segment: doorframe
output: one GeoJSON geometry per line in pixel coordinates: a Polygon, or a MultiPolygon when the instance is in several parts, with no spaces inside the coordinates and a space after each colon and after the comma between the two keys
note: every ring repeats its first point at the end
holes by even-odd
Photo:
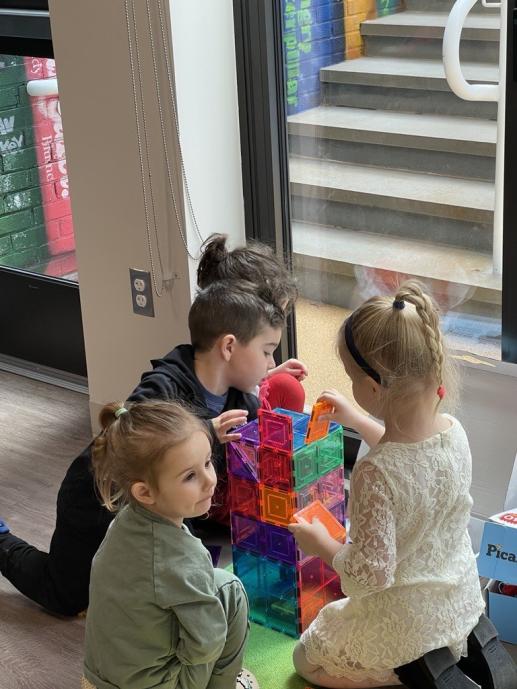
{"type": "Polygon", "coordinates": [[[507,45],[505,114],[504,179],[503,223],[503,263],[502,286],[502,361],[517,364],[517,239],[512,231],[517,225],[517,198],[515,192],[517,185],[517,147],[517,127],[512,123],[517,122],[517,50],[515,44],[517,40],[517,5],[514,0],[507,3],[507,45]]]}
{"type": "MultiPolygon", "coordinates": [[[[282,15],[281,2],[257,0],[233,0],[242,166],[246,238],[268,244],[283,258],[288,267],[292,269],[292,247],[290,225],[290,205],[287,127],[285,117],[285,98],[282,37],[282,15]]],[[[287,327],[279,347],[274,354],[278,362],[296,356],[296,325],[294,313],[288,315],[287,327]]]]}

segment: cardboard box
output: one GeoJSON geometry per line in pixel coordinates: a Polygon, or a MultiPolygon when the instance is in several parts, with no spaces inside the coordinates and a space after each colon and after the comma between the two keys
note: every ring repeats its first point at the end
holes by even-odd
{"type": "Polygon", "coordinates": [[[503,582],[509,584],[517,584],[517,509],[494,515],[490,521],[485,523],[478,560],[478,570],[480,575],[490,579],[485,590],[488,608],[488,615],[498,630],[501,639],[507,642],[517,644],[517,597],[503,595],[498,592],[498,582],[503,582]]]}

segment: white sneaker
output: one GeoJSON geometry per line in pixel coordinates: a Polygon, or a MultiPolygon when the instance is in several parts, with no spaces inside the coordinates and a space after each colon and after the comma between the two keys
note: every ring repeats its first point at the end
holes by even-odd
{"type": "Polygon", "coordinates": [[[258,682],[254,675],[247,670],[246,669],[242,669],[237,678],[236,683],[236,689],[261,689],[258,682]]]}

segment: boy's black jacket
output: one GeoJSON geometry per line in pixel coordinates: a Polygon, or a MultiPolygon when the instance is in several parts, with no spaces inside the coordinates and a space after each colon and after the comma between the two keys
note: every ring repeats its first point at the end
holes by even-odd
{"type": "MultiPolygon", "coordinates": [[[[191,345],[179,345],[162,359],[150,361],[154,369],[143,374],[139,385],[129,397],[127,401],[139,401],[150,399],[177,400],[184,403],[187,408],[201,418],[207,421],[213,440],[213,455],[218,474],[225,471],[224,449],[217,440],[210,419],[215,416],[207,407],[202,388],[194,372],[194,351],[191,345]]],[[[234,409],[248,410],[248,420],[256,419],[259,402],[255,395],[242,392],[234,388],[229,388],[226,404],[223,411],[234,409]]]]}
{"type": "MultiPolygon", "coordinates": [[[[190,410],[208,423],[213,439],[213,456],[217,474],[222,478],[226,473],[226,466],[224,448],[215,437],[212,425],[209,420],[215,415],[207,408],[201,385],[194,374],[194,351],[191,345],[180,345],[170,352],[164,358],[152,361],[152,370],[144,373],[139,384],[129,396],[128,401],[159,400],[173,400],[185,403],[190,410]]],[[[57,517],[76,524],[80,523],[83,529],[89,525],[94,528],[107,519],[111,521],[112,516],[102,509],[95,491],[91,465],[91,443],[74,461],[69,468],[60,489],[58,496],[57,517]]],[[[256,418],[259,401],[255,395],[230,388],[224,411],[232,409],[247,409],[249,421],[256,418]]]]}

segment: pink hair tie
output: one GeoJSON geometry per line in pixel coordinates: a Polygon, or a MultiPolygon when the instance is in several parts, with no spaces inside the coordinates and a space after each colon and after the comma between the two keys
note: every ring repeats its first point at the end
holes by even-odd
{"type": "Polygon", "coordinates": [[[437,392],[437,394],[441,401],[445,396],[446,394],[446,390],[444,385],[442,384],[438,387],[437,392]]]}

